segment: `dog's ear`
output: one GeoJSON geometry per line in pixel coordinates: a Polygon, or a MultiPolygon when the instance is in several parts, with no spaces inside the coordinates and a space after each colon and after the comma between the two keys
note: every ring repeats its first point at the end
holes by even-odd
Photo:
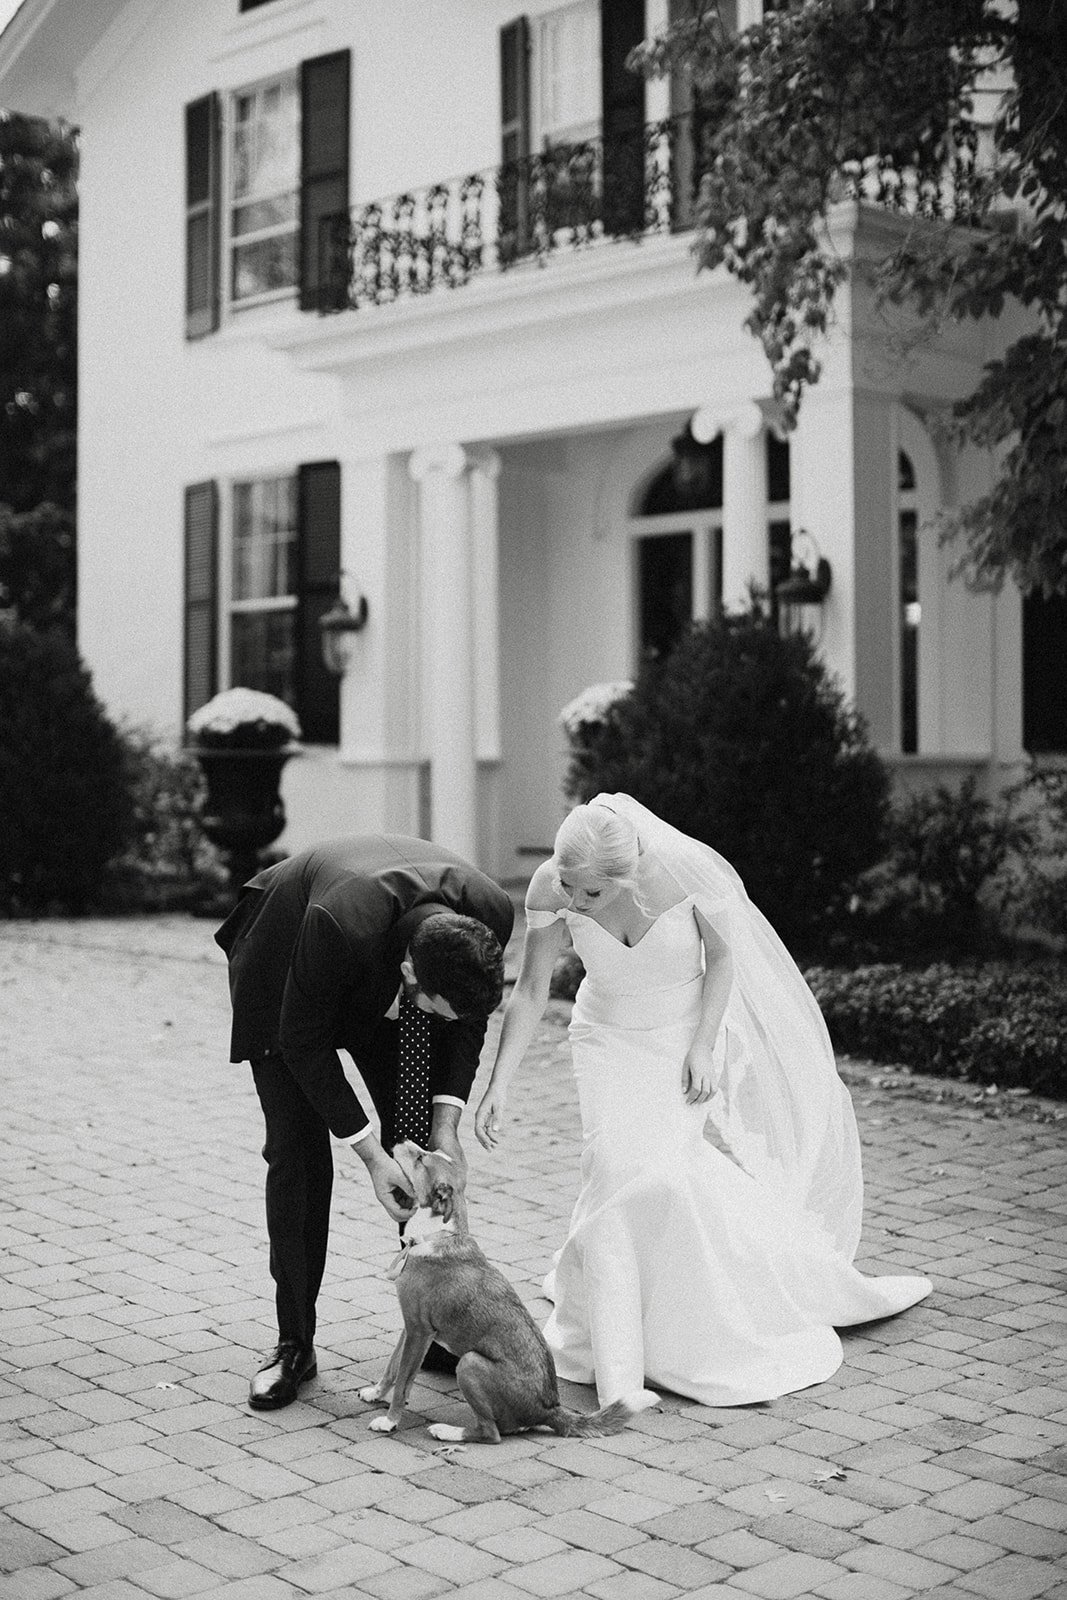
{"type": "Polygon", "coordinates": [[[450,1221],[453,1213],[454,1193],[453,1185],[443,1180],[439,1180],[434,1184],[431,1194],[431,1211],[433,1215],[442,1217],[445,1222],[450,1221]]]}

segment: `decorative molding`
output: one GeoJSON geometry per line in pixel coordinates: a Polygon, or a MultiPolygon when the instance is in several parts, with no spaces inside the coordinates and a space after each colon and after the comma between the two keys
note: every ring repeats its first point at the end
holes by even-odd
{"type": "Polygon", "coordinates": [[[443,443],[438,445],[420,448],[413,452],[409,461],[409,473],[414,482],[421,483],[430,475],[438,475],[448,480],[458,480],[472,464],[471,459],[462,446],[456,443],[443,443]]]}

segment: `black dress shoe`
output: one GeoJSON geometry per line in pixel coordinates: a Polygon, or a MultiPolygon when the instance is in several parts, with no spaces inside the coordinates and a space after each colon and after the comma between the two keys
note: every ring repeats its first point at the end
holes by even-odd
{"type": "Polygon", "coordinates": [[[297,1400],[299,1388],[317,1373],[317,1363],[314,1347],[295,1340],[283,1340],[251,1382],[248,1403],[254,1409],[279,1409],[297,1400]]]}
{"type": "Polygon", "coordinates": [[[457,1364],[457,1357],[451,1352],[434,1341],[429,1347],[422,1363],[422,1370],[434,1373],[452,1375],[456,1374],[457,1364]]]}

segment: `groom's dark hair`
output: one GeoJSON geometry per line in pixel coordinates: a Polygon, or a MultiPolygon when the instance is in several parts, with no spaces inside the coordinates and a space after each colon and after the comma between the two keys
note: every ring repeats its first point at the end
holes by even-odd
{"type": "Polygon", "coordinates": [[[503,951],[497,938],[486,925],[474,918],[451,912],[440,912],[428,917],[416,928],[410,940],[409,953],[419,986],[425,993],[444,999],[458,1017],[487,1016],[499,1005],[503,992],[503,951]]]}

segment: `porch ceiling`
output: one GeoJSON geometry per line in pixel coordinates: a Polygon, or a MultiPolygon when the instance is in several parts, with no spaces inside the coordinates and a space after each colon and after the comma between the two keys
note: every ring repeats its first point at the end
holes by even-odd
{"type": "Polygon", "coordinates": [[[130,0],[24,0],[0,36],[0,104],[8,110],[38,116],[76,121],[76,94],[75,75],[81,63],[114,22],[130,0]]]}

